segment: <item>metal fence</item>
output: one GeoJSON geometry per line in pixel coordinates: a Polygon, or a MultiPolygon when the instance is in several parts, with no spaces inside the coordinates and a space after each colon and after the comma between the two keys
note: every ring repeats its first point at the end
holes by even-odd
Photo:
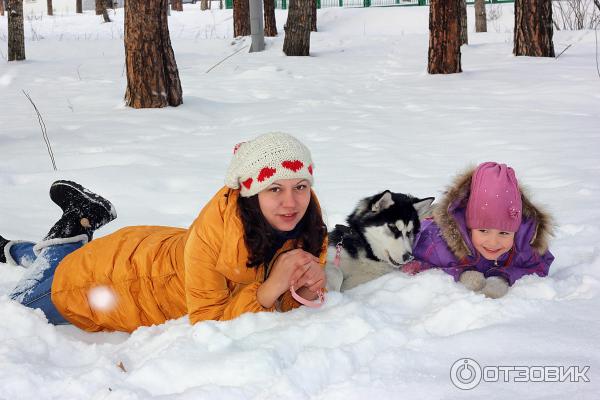
{"type": "MultiPolygon", "coordinates": [[[[377,6],[381,7],[390,6],[425,6],[429,5],[429,0],[317,0],[317,8],[342,7],[366,7],[377,6]]],[[[275,4],[275,8],[282,9],[287,9],[290,0],[274,0],[275,4]]],[[[486,3],[511,3],[515,0],[486,0],[486,3]]],[[[226,0],[226,8],[229,9],[233,8],[233,0],[226,0]]],[[[467,4],[473,4],[475,0],[467,0],[467,4]]]]}

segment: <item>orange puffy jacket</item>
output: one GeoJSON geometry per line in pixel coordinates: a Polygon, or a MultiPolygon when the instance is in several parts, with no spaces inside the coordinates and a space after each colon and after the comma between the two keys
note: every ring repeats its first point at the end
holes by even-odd
{"type": "MultiPolygon", "coordinates": [[[[69,322],[87,331],[117,330],[130,332],[141,326],[157,324],[188,314],[191,323],[206,320],[228,320],[247,312],[274,311],[259,305],[255,293],[264,280],[265,266],[246,268],[248,253],[243,236],[243,226],[237,212],[237,202],[239,191],[224,187],[205,206],[189,229],[152,226],[127,227],[107,236],[92,241],[65,257],[57,268],[52,285],[51,298],[57,309],[69,322]]],[[[286,292],[281,299],[280,311],[287,311],[300,305],[286,292]]],[[[320,256],[321,265],[325,264],[328,239],[325,239],[320,256]]],[[[275,256],[292,248],[293,241],[288,240],[275,256]]]]}

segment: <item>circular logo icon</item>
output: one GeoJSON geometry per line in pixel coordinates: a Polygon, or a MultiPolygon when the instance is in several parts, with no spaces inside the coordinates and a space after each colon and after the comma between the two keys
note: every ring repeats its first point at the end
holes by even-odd
{"type": "Polygon", "coordinates": [[[480,365],[475,360],[468,358],[461,358],[452,365],[450,372],[450,377],[453,384],[458,388],[462,390],[470,390],[476,387],[480,382],[482,378],[482,371],[480,365]]]}

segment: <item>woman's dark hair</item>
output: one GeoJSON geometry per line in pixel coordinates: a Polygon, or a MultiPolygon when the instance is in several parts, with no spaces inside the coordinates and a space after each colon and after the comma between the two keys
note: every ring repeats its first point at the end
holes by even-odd
{"type": "MultiPolygon", "coordinates": [[[[249,197],[239,197],[238,202],[238,210],[244,229],[244,238],[249,254],[247,267],[257,267],[264,263],[270,262],[272,260],[267,260],[276,241],[278,233],[267,221],[261,212],[257,194],[249,197]]],[[[297,225],[300,229],[294,245],[297,249],[300,245],[302,249],[318,257],[322,249],[323,241],[327,233],[325,225],[323,221],[321,212],[314,197],[311,192],[311,198],[306,211],[301,221],[297,225]]]]}

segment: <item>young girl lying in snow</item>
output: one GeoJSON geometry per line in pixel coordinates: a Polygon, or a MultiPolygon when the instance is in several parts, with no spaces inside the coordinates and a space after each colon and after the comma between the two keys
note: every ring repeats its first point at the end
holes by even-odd
{"type": "Polygon", "coordinates": [[[513,283],[524,275],[535,274],[545,277],[554,258],[548,250],[548,240],[552,230],[551,218],[530,202],[520,189],[513,169],[503,164],[486,162],[457,178],[433,212],[433,219],[424,221],[414,243],[413,254],[415,259],[404,266],[403,271],[413,274],[429,268],[440,268],[470,289],[494,298],[502,297],[513,283]]]}
{"type": "Polygon", "coordinates": [[[318,201],[312,190],[314,167],[309,150],[298,140],[287,134],[273,132],[237,146],[226,176],[226,184],[203,209],[189,229],[149,226],[127,227],[105,237],[90,241],[95,230],[117,217],[109,201],[70,181],[56,181],[50,189],[51,198],[65,213],[40,243],[8,241],[0,236],[0,261],[23,265],[31,269],[12,293],[12,298],[31,308],[40,308],[52,324],[71,323],[87,331],[115,330],[132,331],[141,326],[161,323],[188,314],[191,323],[204,320],[228,320],[247,312],[289,310],[318,297],[326,282],[323,266],[326,260],[327,234],[318,201]],[[298,290],[292,295],[291,286],[298,290]]]}

